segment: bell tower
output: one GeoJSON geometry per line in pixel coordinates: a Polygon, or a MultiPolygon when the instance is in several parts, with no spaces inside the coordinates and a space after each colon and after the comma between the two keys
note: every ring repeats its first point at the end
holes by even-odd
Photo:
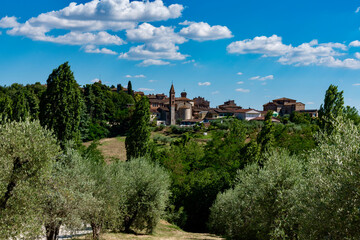
{"type": "Polygon", "coordinates": [[[169,94],[170,98],[169,99],[170,103],[169,101],[170,118],[170,125],[174,125],[176,124],[175,113],[175,92],[173,84],[172,83],[171,88],[169,94]]]}

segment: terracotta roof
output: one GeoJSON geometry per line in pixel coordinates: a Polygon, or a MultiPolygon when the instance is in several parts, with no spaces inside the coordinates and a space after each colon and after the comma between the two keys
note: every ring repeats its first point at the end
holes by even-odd
{"type": "Polygon", "coordinates": [[[174,101],[191,101],[191,100],[185,97],[179,97],[174,99],[176,100],[174,101]]]}
{"type": "Polygon", "coordinates": [[[245,113],[251,111],[255,111],[260,112],[254,109],[239,109],[234,111],[236,113],[245,113]]]}
{"type": "Polygon", "coordinates": [[[288,98],[282,97],[284,98],[275,99],[272,101],[286,101],[284,100],[291,101],[296,101],[296,100],[288,98]]]}
{"type": "Polygon", "coordinates": [[[164,111],[169,111],[169,108],[167,107],[159,107],[158,110],[159,112],[159,110],[164,111]]]}

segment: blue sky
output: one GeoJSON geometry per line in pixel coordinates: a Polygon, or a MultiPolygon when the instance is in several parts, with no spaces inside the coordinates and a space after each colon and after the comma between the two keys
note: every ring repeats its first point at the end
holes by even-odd
{"type": "Polygon", "coordinates": [[[342,1],[286,1],[196,0],[131,1],[127,0],[83,0],[76,3],[65,0],[48,1],[42,0],[2,1],[0,11],[0,85],[10,85],[15,82],[25,84],[38,81],[44,83],[52,70],[65,61],[69,61],[78,83],[84,85],[98,79],[109,85],[126,84],[130,79],[135,90],[142,90],[146,93],[168,93],[172,81],[178,96],[184,88],[190,97],[202,96],[211,101],[213,107],[233,98],[239,106],[261,109],[266,102],[279,97],[289,97],[305,103],[307,109],[319,108],[326,90],[330,84],[338,85],[340,90],[344,90],[345,104],[360,108],[360,8],[360,2],[346,0],[342,1]]]}

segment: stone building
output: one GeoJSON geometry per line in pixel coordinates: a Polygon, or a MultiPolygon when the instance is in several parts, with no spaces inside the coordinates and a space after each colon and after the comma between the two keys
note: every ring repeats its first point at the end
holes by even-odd
{"type": "Polygon", "coordinates": [[[300,102],[295,101],[297,100],[286,98],[278,98],[280,99],[276,99],[271,102],[264,104],[263,107],[264,111],[268,111],[270,110],[279,113],[280,116],[287,115],[285,114],[290,114],[294,111],[298,111],[305,110],[305,104],[300,102]]]}
{"type": "Polygon", "coordinates": [[[172,84],[169,93],[169,98],[164,94],[155,94],[157,95],[152,94],[148,95],[149,100],[150,104],[150,110],[152,114],[153,118],[157,118],[159,122],[165,123],[169,125],[175,125],[178,120],[189,120],[194,119],[193,114],[194,114],[193,110],[195,105],[193,100],[187,98],[187,94],[185,91],[181,93],[180,97],[175,97],[175,90],[172,84]]]}

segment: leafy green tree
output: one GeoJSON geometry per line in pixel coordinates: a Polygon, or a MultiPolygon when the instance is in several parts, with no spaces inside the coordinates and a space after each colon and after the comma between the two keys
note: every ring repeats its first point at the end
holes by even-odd
{"type": "Polygon", "coordinates": [[[257,143],[261,145],[261,152],[264,153],[264,152],[269,150],[273,147],[274,143],[274,124],[272,121],[272,117],[273,113],[272,111],[268,111],[265,117],[264,125],[257,137],[257,143]]]}
{"type": "Polygon", "coordinates": [[[46,126],[54,131],[55,135],[61,142],[63,147],[66,141],[71,140],[78,142],[80,139],[80,133],[79,129],[82,103],[82,97],[79,86],[76,81],[67,61],[52,72],[47,80],[47,88],[41,100],[40,120],[43,126],[46,126]]]}
{"type": "Polygon", "coordinates": [[[114,206],[116,208],[113,213],[111,225],[113,229],[126,232],[145,231],[148,233],[152,233],[164,211],[170,194],[169,188],[170,186],[170,179],[167,173],[163,168],[156,164],[151,163],[146,159],[140,158],[125,162],[115,162],[110,165],[111,172],[109,185],[112,186],[112,192],[117,202],[114,206]]]}
{"type": "Polygon", "coordinates": [[[360,183],[360,148],[359,143],[360,139],[359,128],[350,120],[339,117],[329,123],[333,126],[332,132],[319,133],[317,138],[319,142],[318,147],[309,153],[307,161],[306,183],[298,187],[295,197],[298,201],[296,209],[298,214],[296,216],[299,222],[299,239],[357,239],[360,235],[360,230],[358,227],[360,223],[360,191],[359,187],[360,183]]]}
{"type": "Polygon", "coordinates": [[[150,136],[150,130],[149,126],[150,118],[150,110],[149,102],[147,97],[143,96],[135,105],[135,110],[133,114],[132,118],[130,122],[130,126],[127,137],[125,142],[127,154],[127,159],[136,158],[144,156],[149,152],[150,136]]]}
{"type": "Polygon", "coordinates": [[[294,156],[290,156],[286,151],[270,152],[266,156],[266,160],[262,169],[256,163],[249,165],[238,173],[234,189],[230,189],[223,193],[219,193],[215,202],[211,209],[209,225],[211,230],[216,233],[225,236],[229,239],[296,239],[296,220],[291,218],[295,200],[293,195],[293,191],[298,184],[302,181],[304,173],[302,163],[294,156]]]}
{"type": "Polygon", "coordinates": [[[337,117],[343,114],[344,108],[344,104],[343,91],[339,92],[338,87],[334,85],[330,85],[326,92],[324,100],[324,105],[323,103],[320,107],[319,114],[320,126],[322,129],[326,129],[331,131],[331,126],[329,123],[335,119],[337,117]]]}
{"type": "Polygon", "coordinates": [[[63,225],[71,229],[75,229],[81,227],[83,222],[82,220],[84,215],[94,208],[94,205],[98,205],[98,200],[92,195],[92,191],[95,181],[91,179],[88,173],[86,164],[80,153],[73,149],[67,143],[64,153],[54,166],[51,177],[48,183],[45,187],[45,192],[43,197],[42,212],[43,219],[46,232],[46,240],[54,240],[58,239],[60,227],[63,225]]]}
{"type": "Polygon", "coordinates": [[[42,217],[40,208],[44,191],[44,186],[49,180],[52,167],[56,159],[60,154],[60,148],[57,144],[56,139],[52,136],[52,132],[42,128],[38,121],[30,121],[27,119],[22,122],[7,122],[0,126],[0,239],[13,239],[21,234],[25,238],[34,239],[41,231],[42,217]]]}
{"type": "Polygon", "coordinates": [[[349,119],[351,119],[354,123],[355,125],[359,125],[360,123],[360,116],[357,109],[354,107],[346,106],[346,108],[344,108],[344,116],[349,119]]]}

